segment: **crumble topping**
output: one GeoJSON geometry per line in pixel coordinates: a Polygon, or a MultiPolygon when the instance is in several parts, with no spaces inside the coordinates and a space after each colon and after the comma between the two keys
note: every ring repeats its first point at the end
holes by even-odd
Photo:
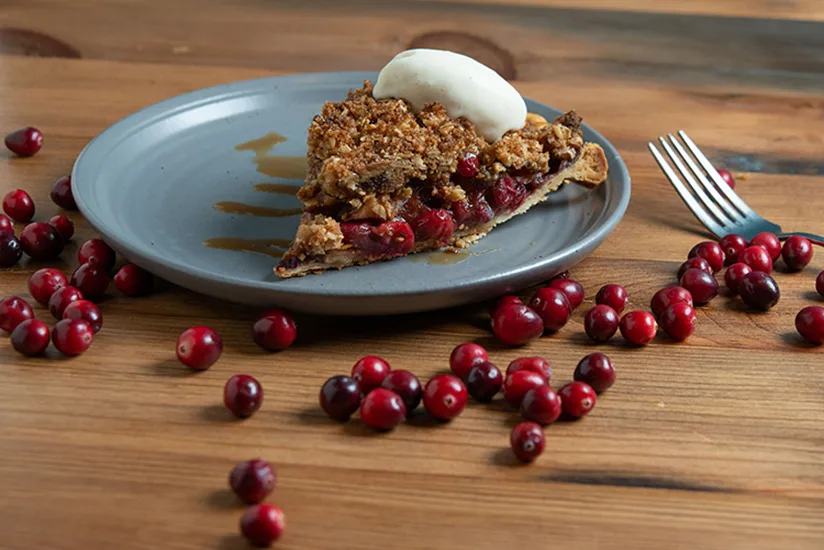
{"type": "MultiPolygon", "coordinates": [[[[529,118],[523,129],[508,132],[499,140],[489,143],[477,133],[472,123],[463,118],[451,119],[442,105],[429,104],[416,116],[403,99],[376,100],[372,96],[372,84],[366,80],[362,89],[351,91],[346,100],[337,103],[327,102],[309,128],[306,184],[297,195],[310,210],[320,211],[325,207],[348,202],[350,208],[342,217],[349,219],[379,218],[388,220],[386,204],[409,197],[409,184],[416,181],[436,189],[448,185],[460,159],[467,153],[476,154],[482,164],[477,179],[492,179],[509,169],[525,169],[545,172],[550,169],[550,159],[573,161],[583,144],[580,134],[580,118],[574,113],[567,113],[551,124],[536,115],[529,118]]],[[[464,190],[459,188],[453,195],[458,198],[464,190]]]]}
{"type": "Polygon", "coordinates": [[[303,214],[296,234],[295,243],[300,243],[300,249],[298,256],[301,260],[307,256],[322,255],[331,250],[343,248],[343,236],[338,222],[332,218],[320,215],[311,216],[310,214],[303,214]]]}

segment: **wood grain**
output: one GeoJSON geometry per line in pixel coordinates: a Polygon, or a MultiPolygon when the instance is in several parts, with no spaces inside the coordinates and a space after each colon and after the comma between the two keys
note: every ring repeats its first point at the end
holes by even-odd
{"type": "MultiPolygon", "coordinates": [[[[454,0],[460,2],[472,4],[484,3],[502,5],[520,5],[587,10],[599,10],[662,13],[681,15],[706,15],[728,17],[741,17],[745,18],[760,17],[771,19],[787,19],[817,21],[824,19],[820,5],[814,0],[794,0],[777,2],[773,0],[672,0],[664,2],[649,2],[642,0],[521,0],[508,1],[494,0],[454,0]]],[[[443,3],[443,0],[417,0],[438,3],[443,3]]]]}
{"type": "Polygon", "coordinates": [[[0,27],[37,31],[71,45],[85,58],[131,61],[259,67],[285,71],[329,71],[380,68],[388,58],[412,44],[454,48],[487,61],[501,58],[495,52],[502,48],[516,61],[513,67],[492,66],[521,80],[540,81],[571,78],[583,73],[599,79],[657,82],[706,83],[754,87],[777,86],[820,91],[824,85],[824,61],[820,54],[824,45],[824,21],[771,20],[775,2],[761,2],[751,8],[750,17],[711,17],[696,9],[691,14],[647,12],[639,1],[628,4],[635,10],[588,9],[605,4],[582,2],[577,7],[515,3],[350,0],[344,3],[333,0],[289,0],[276,3],[248,0],[229,3],[216,0],[175,0],[175,10],[159,0],[78,0],[69,4],[55,0],[12,0],[11,6],[0,12],[0,27]],[[433,35],[441,38],[422,42],[418,38],[433,35]]]}
{"type": "MultiPolygon", "coordinates": [[[[753,207],[787,228],[824,233],[819,196],[824,179],[820,151],[824,98],[814,84],[824,78],[810,55],[807,73],[791,68],[815,46],[817,23],[776,22],[772,35],[757,34],[768,12],[730,21],[742,33],[735,44],[756,44],[759,35],[784,42],[769,61],[789,70],[764,77],[739,66],[735,47],[713,56],[713,42],[642,75],[599,70],[633,53],[648,62],[685,49],[698,24],[685,15],[681,31],[664,41],[665,29],[646,28],[662,20],[677,29],[675,15],[649,14],[618,43],[586,44],[593,61],[573,63],[545,27],[562,2],[524,6],[505,16],[501,4],[352,3],[325,18],[311,16],[326,3],[207,2],[183,16],[148,2],[142,11],[129,0],[76,4],[100,10],[75,16],[63,4],[41,0],[0,10],[0,25],[38,30],[80,50],[83,60],[0,57],[0,129],[32,124],[44,130],[47,144],[37,157],[21,160],[0,152],[0,194],[18,186],[30,190],[38,206],[37,219],[47,219],[59,210],[47,199],[51,183],[68,172],[81,147],[109,124],[146,105],[189,90],[289,70],[377,67],[414,36],[455,27],[400,20],[407,14],[439,11],[441,22],[479,8],[478,25],[498,22],[523,34],[506,42],[524,94],[560,107],[575,108],[618,147],[633,173],[633,200],[623,222],[600,249],[572,272],[587,288],[588,299],[566,328],[521,350],[503,349],[490,338],[484,305],[389,319],[299,318],[300,341],[286,352],[265,355],[250,342],[249,326],[257,312],[171,287],[144,299],[128,299],[114,293],[101,305],[106,325],[88,353],[76,359],[22,359],[0,341],[0,488],[0,545],[4,550],[114,548],[121,550],[246,548],[236,533],[242,507],[226,491],[226,477],[234,462],[259,455],[276,463],[280,484],[273,498],[288,514],[287,534],[277,548],[324,550],[556,547],[595,549],[820,549],[824,544],[824,374],[821,350],[801,344],[793,329],[794,314],[805,305],[822,302],[812,294],[814,275],[824,267],[823,251],[802,274],[777,274],[783,298],[768,314],[747,313],[737,300],[722,297],[700,310],[698,332],[686,343],[674,344],[661,337],[644,350],[613,343],[596,349],[582,334],[582,317],[598,288],[609,281],[628,285],[633,308],[645,308],[654,292],[669,281],[690,247],[706,236],[670,189],[646,151],[647,140],[682,127],[719,162],[741,171],[738,190],[753,207]],[[580,356],[602,348],[617,362],[618,382],[583,421],[550,426],[547,453],[532,467],[513,466],[506,439],[517,415],[499,403],[474,405],[450,425],[434,425],[422,415],[388,435],[374,435],[357,420],[342,426],[329,422],[316,406],[317,390],[326,377],[348,371],[355,359],[370,352],[426,378],[445,369],[450,348],[467,339],[482,342],[501,367],[517,356],[541,354],[553,363],[557,385],[569,379],[580,356]],[[197,322],[215,327],[227,343],[224,356],[211,370],[192,376],[175,361],[173,347],[179,332],[197,322]],[[221,404],[222,384],[237,371],[258,376],[267,392],[263,410],[245,422],[230,421],[221,404]],[[286,31],[263,41],[266,22],[277,19],[286,31]],[[187,53],[169,54],[171,44],[190,47],[187,53]],[[363,40],[363,29],[372,29],[374,41],[363,40]],[[224,26],[226,35],[206,32],[224,26]]],[[[26,263],[0,273],[0,295],[26,295],[26,278],[40,264],[26,263]]],[[[561,33],[565,24],[582,21],[585,2],[550,29],[561,33]]],[[[79,215],[71,214],[79,229],[75,244],[93,235],[79,215]]],[[[71,245],[59,266],[71,272],[76,244],[71,245]]],[[[785,1],[787,11],[813,5],[785,1]]],[[[624,16],[591,10],[599,18],[624,16]]]]}

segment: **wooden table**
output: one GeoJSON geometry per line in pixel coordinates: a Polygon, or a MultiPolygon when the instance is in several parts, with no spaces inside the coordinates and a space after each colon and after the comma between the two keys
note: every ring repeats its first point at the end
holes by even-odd
{"type": "MultiPolygon", "coordinates": [[[[566,329],[518,351],[493,344],[480,307],[391,319],[300,318],[300,343],[280,354],[263,354],[250,342],[250,322],[258,312],[172,288],[142,300],[113,295],[102,304],[106,325],[88,353],[76,359],[23,359],[0,341],[0,547],[5,549],[244,549],[236,528],[243,507],[227,492],[226,477],[235,462],[259,455],[276,463],[280,482],[273,499],[289,516],[281,549],[489,549],[516,548],[642,549],[819,549],[824,547],[824,355],[795,336],[792,319],[801,307],[816,302],[812,281],[824,264],[824,250],[802,274],[777,274],[783,299],[770,313],[748,314],[738,301],[721,297],[700,310],[697,334],[681,345],[660,338],[644,349],[630,349],[616,342],[603,347],[617,363],[618,381],[585,420],[548,427],[548,451],[531,467],[513,466],[507,436],[518,415],[502,406],[472,406],[447,426],[416,420],[386,435],[374,435],[357,420],[343,426],[328,422],[316,403],[322,380],[347,370],[360,355],[376,354],[425,378],[445,369],[451,347],[471,339],[488,344],[493,361],[504,367],[515,356],[541,354],[551,359],[558,383],[569,379],[576,362],[593,348],[585,343],[581,319],[597,288],[610,281],[627,285],[634,307],[645,308],[655,290],[668,283],[691,245],[707,237],[669,187],[646,151],[646,141],[683,127],[719,163],[739,174],[739,191],[754,208],[788,228],[824,233],[824,136],[824,8],[817,0],[681,0],[669,2],[591,0],[259,1],[7,0],[0,11],[0,79],[0,134],[28,124],[43,129],[47,144],[35,159],[15,159],[0,151],[0,193],[19,186],[32,192],[42,221],[58,211],[47,197],[52,182],[69,171],[82,146],[109,124],[146,105],[186,91],[224,82],[287,72],[377,68],[408,45],[453,48],[477,57],[513,80],[524,94],[562,108],[576,108],[620,149],[634,177],[633,199],[624,221],[603,246],[572,272],[589,294],[566,329]],[[195,323],[211,324],[227,342],[223,359],[210,370],[193,376],[174,360],[174,341],[181,330],[195,323]],[[221,406],[222,384],[237,371],[258,376],[266,390],[265,407],[248,422],[231,421],[221,406]]],[[[25,263],[0,273],[0,295],[25,294],[27,277],[38,265],[25,263]]],[[[80,216],[74,213],[79,243],[93,235],[80,216]]],[[[75,244],[63,255],[67,272],[74,268],[75,244]]]]}

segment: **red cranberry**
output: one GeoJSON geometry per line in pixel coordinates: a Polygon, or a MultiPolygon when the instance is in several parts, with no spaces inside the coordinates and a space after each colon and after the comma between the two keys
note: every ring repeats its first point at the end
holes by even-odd
{"type": "Polygon", "coordinates": [[[443,374],[435,376],[428,381],[424,389],[423,403],[425,408],[430,415],[437,419],[445,421],[451,420],[460,414],[467,404],[468,394],[466,387],[460,379],[453,375],[443,374]]]}
{"type": "Polygon", "coordinates": [[[746,239],[740,235],[736,234],[730,234],[722,238],[719,242],[719,244],[725,255],[725,265],[731,265],[739,261],[740,255],[748,246],[746,239]]]}
{"type": "Polygon", "coordinates": [[[749,244],[750,247],[755,246],[762,246],[769,253],[770,259],[774,262],[778,259],[781,253],[781,242],[775,234],[767,232],[762,232],[752,238],[749,244]]]}
{"type": "Polygon", "coordinates": [[[43,321],[36,319],[28,319],[19,324],[11,333],[11,343],[13,348],[18,352],[26,356],[37,356],[42,354],[48,347],[50,340],[50,332],[48,326],[43,321]]]}
{"type": "Polygon", "coordinates": [[[151,292],[154,282],[154,278],[151,273],[134,264],[127,264],[119,269],[114,278],[115,285],[119,291],[125,295],[132,297],[147,295],[151,292]]]}
{"type": "Polygon", "coordinates": [[[593,353],[584,357],[577,365],[573,376],[574,380],[586,383],[597,393],[603,393],[614,384],[616,377],[615,369],[610,359],[604,353],[593,353]]]}
{"type": "MultiPolygon", "coordinates": [[[[492,329],[497,339],[505,344],[513,346],[522,346],[539,337],[544,332],[544,325],[538,314],[529,307],[523,305],[511,304],[499,308],[492,314],[492,329]]],[[[558,293],[563,296],[559,291],[553,291],[558,293]]]]}
{"type": "Polygon", "coordinates": [[[23,157],[30,157],[36,154],[41,148],[43,144],[43,134],[37,129],[33,127],[24,127],[6,135],[4,142],[7,148],[18,156],[23,157]]]}
{"type": "Polygon", "coordinates": [[[671,305],[675,303],[685,303],[693,307],[693,302],[692,295],[684,288],[680,286],[669,286],[658,291],[652,298],[650,306],[651,310],[656,318],[660,317],[663,312],[671,305]]]}
{"type": "Polygon", "coordinates": [[[103,322],[101,313],[98,307],[93,302],[82,299],[70,303],[63,312],[63,319],[82,319],[89,323],[96,334],[102,327],[103,322]]]}
{"type": "Polygon", "coordinates": [[[595,341],[604,342],[610,339],[618,330],[619,322],[618,314],[610,306],[604,305],[597,305],[587,312],[584,319],[584,326],[586,334],[595,341]]]}
{"type": "Polygon", "coordinates": [[[491,197],[490,202],[496,211],[513,211],[521,205],[527,196],[527,191],[523,184],[516,181],[508,175],[504,174],[492,185],[490,192],[491,197]]]}
{"type": "Polygon", "coordinates": [[[461,379],[465,379],[470,369],[475,365],[483,362],[488,361],[488,355],[486,350],[480,345],[473,343],[464,343],[455,347],[451,353],[449,361],[451,371],[461,379]]]}
{"type": "Polygon", "coordinates": [[[529,390],[525,395],[522,401],[520,411],[522,416],[525,420],[535,422],[544,426],[556,421],[559,417],[562,411],[562,405],[561,400],[557,393],[548,385],[544,385],[529,390]]]}
{"type": "Polygon", "coordinates": [[[249,504],[255,504],[264,500],[274,489],[276,485],[276,474],[273,467],[269,462],[259,459],[254,459],[238,463],[231,471],[229,477],[229,484],[234,493],[243,501],[249,504]]]}
{"type": "Polygon", "coordinates": [[[263,391],[261,385],[254,377],[243,374],[238,374],[229,378],[224,387],[224,392],[223,397],[226,408],[235,416],[239,418],[247,418],[251,416],[259,409],[262,404],[263,398],[263,391]]]}
{"type": "Polygon", "coordinates": [[[702,270],[693,268],[686,271],[682,276],[680,280],[680,286],[684,288],[690,293],[695,304],[699,305],[708,303],[717,295],[719,286],[717,281],[713,275],[702,270]]]}
{"type": "Polygon", "coordinates": [[[562,403],[563,411],[570,416],[578,418],[587,414],[594,408],[596,401],[596,394],[593,388],[584,382],[578,381],[574,381],[562,387],[559,391],[562,403]]]}
{"type": "Polygon", "coordinates": [[[476,400],[480,402],[489,402],[501,390],[503,379],[501,372],[493,363],[487,361],[475,365],[470,369],[466,377],[466,385],[468,393],[476,400]]]}
{"type": "Polygon", "coordinates": [[[408,371],[404,370],[392,370],[386,375],[380,386],[399,395],[405,404],[407,415],[411,414],[418,406],[421,402],[423,391],[419,380],[415,375],[408,371]]]}
{"type": "Polygon", "coordinates": [[[365,356],[357,361],[354,365],[351,372],[351,376],[359,385],[363,394],[366,395],[376,388],[380,387],[384,379],[391,369],[390,365],[382,358],[375,356],[365,356]]]}
{"type": "Polygon", "coordinates": [[[364,423],[376,430],[387,431],[392,429],[404,421],[407,414],[407,410],[402,398],[394,392],[384,388],[376,388],[368,393],[364,398],[360,406],[361,416],[364,423]]]}
{"type": "Polygon", "coordinates": [[[36,301],[47,306],[51,295],[59,289],[69,284],[68,277],[57,269],[49,268],[42,268],[32,274],[28,281],[28,286],[29,292],[36,301]]]}
{"type": "Polygon", "coordinates": [[[506,375],[502,387],[504,397],[511,406],[516,408],[520,407],[525,394],[531,389],[548,384],[547,380],[541,375],[533,371],[521,370],[506,375]]]}
{"type": "Polygon", "coordinates": [[[752,268],[746,264],[739,262],[728,267],[724,275],[725,283],[731,294],[732,295],[738,295],[740,292],[740,287],[743,277],[748,273],[752,272],[752,268]]]}
{"type": "Polygon", "coordinates": [[[742,252],[740,256],[740,262],[747,264],[755,271],[760,271],[766,273],[771,273],[773,269],[773,262],[770,257],[770,253],[762,246],[755,245],[749,247],[742,252]]]}
{"type": "Polygon", "coordinates": [[[66,210],[78,210],[77,205],[73,196],[70,176],[63,176],[56,181],[50,193],[50,196],[53,202],[60,207],[66,210]]]}
{"type": "Polygon", "coordinates": [[[530,306],[541,319],[543,322],[543,329],[548,332],[556,332],[566,324],[571,316],[572,308],[566,294],[558,289],[546,287],[539,290],[530,302],[530,306]]]}
{"type": "Polygon", "coordinates": [[[49,260],[57,258],[62,252],[64,248],[64,242],[60,235],[54,227],[46,223],[38,222],[34,222],[27,225],[22,231],[20,235],[20,240],[24,252],[34,260],[49,260]]]}
{"type": "Polygon", "coordinates": [[[608,284],[601,288],[597,294],[595,300],[597,305],[606,305],[612,308],[616,313],[620,314],[626,306],[628,299],[628,294],[626,290],[623,286],[615,284],[608,284]]]}
{"type": "Polygon", "coordinates": [[[702,257],[707,261],[713,273],[720,271],[724,267],[725,259],[725,254],[719,244],[715,242],[708,241],[697,244],[690,252],[689,255],[690,258],[697,257],[702,257]]]}
{"type": "Polygon", "coordinates": [[[742,278],[740,286],[740,294],[743,301],[749,307],[766,311],[776,305],[780,298],[780,290],[775,280],[769,275],[762,272],[754,271],[747,274],[742,278]]]}
{"type": "Polygon", "coordinates": [[[21,189],[15,189],[7,193],[4,197],[2,202],[3,210],[11,219],[20,223],[27,223],[33,218],[35,211],[35,206],[33,200],[27,192],[21,189]]]}
{"type": "Polygon", "coordinates": [[[458,225],[473,224],[477,225],[484,224],[490,221],[494,214],[483,193],[479,191],[467,194],[467,200],[455,203],[451,206],[455,220],[458,225]]]}
{"type": "Polygon", "coordinates": [[[462,176],[468,178],[472,178],[478,174],[480,167],[479,161],[476,155],[471,153],[465,153],[463,157],[458,161],[457,168],[457,173],[462,176]]]}
{"type": "Polygon", "coordinates": [[[68,242],[74,234],[75,229],[72,221],[67,217],[63,215],[56,215],[49,220],[49,225],[53,226],[64,242],[68,242]]]}
{"type": "Polygon", "coordinates": [[[385,259],[405,255],[413,249],[415,243],[414,234],[410,225],[406,221],[388,221],[375,226],[365,222],[347,222],[340,224],[344,239],[344,243],[349,244],[374,259],[385,259]]]}
{"type": "Polygon", "coordinates": [[[54,318],[59,320],[64,318],[63,314],[66,308],[73,302],[84,299],[83,294],[76,288],[72,286],[66,286],[59,289],[50,297],[48,305],[50,311],[54,318]]]}
{"type": "Polygon", "coordinates": [[[577,281],[570,279],[554,279],[549,283],[548,287],[562,291],[567,297],[570,307],[573,310],[579,306],[583,301],[585,297],[584,287],[577,281]]]}
{"type": "Polygon", "coordinates": [[[816,289],[819,294],[823,297],[824,297],[824,271],[820,272],[816,279],[816,289]]]}
{"type": "Polygon", "coordinates": [[[0,330],[10,333],[20,324],[25,321],[34,318],[34,312],[30,305],[24,300],[16,296],[9,296],[0,300],[0,330]]]}
{"type": "Polygon", "coordinates": [[[660,321],[661,327],[668,336],[674,340],[679,341],[685,340],[694,332],[696,320],[696,313],[693,307],[684,303],[676,303],[668,307],[660,317],[660,321]]]}
{"type": "Polygon", "coordinates": [[[623,337],[628,341],[636,345],[646,345],[654,339],[657,329],[657,324],[652,314],[642,311],[633,311],[624,315],[620,322],[620,330],[623,337]]]}
{"type": "Polygon", "coordinates": [[[498,298],[496,302],[491,311],[494,315],[494,311],[503,306],[511,304],[519,305],[523,305],[523,303],[519,297],[511,295],[506,295],[498,298]]]}
{"type": "Polygon", "coordinates": [[[14,228],[12,220],[8,216],[4,214],[0,214],[0,232],[6,232],[14,234],[14,228]]]}
{"type": "Polygon", "coordinates": [[[685,272],[690,269],[699,269],[712,275],[713,273],[712,269],[706,259],[697,256],[690,259],[681,264],[677,273],[677,277],[679,281],[685,272]]]}
{"type": "Polygon", "coordinates": [[[455,230],[455,223],[450,213],[443,209],[436,209],[424,212],[417,218],[414,221],[412,225],[414,230],[415,240],[420,241],[434,240],[442,243],[448,243],[452,236],[455,230]]]}
{"type": "Polygon", "coordinates": [[[252,330],[254,342],[263,349],[269,351],[278,351],[288,348],[295,340],[297,336],[297,327],[295,322],[290,314],[283,310],[273,309],[263,313],[253,325],[252,330]]]}
{"type": "Polygon", "coordinates": [[[790,236],[785,242],[782,249],[782,257],[786,265],[792,270],[800,270],[807,266],[811,261],[813,256],[813,250],[811,242],[806,238],[799,236],[790,236]]]}
{"type": "Polygon", "coordinates": [[[356,380],[344,375],[330,377],[321,388],[319,399],[322,408],[330,418],[340,422],[344,422],[348,421],[352,414],[360,408],[361,400],[360,388],[356,380]]]}
{"type": "Polygon", "coordinates": [[[541,357],[521,357],[515,359],[509,363],[506,373],[508,375],[518,371],[525,370],[535,372],[542,376],[548,384],[550,382],[552,375],[552,369],[548,361],[541,357]]]}
{"type": "Polygon", "coordinates": [[[263,503],[254,505],[246,510],[243,515],[240,522],[240,529],[243,536],[253,545],[263,547],[268,547],[280,538],[285,530],[286,524],[285,516],[282,511],[278,506],[263,503]]]}
{"type": "Polygon", "coordinates": [[[820,306],[809,306],[802,309],[797,315],[795,320],[795,324],[798,331],[804,339],[811,343],[819,345],[824,343],[824,309],[820,306]]]}
{"type": "Polygon", "coordinates": [[[102,239],[95,238],[84,242],[78,250],[77,258],[80,265],[91,262],[98,264],[107,270],[111,269],[114,265],[116,261],[116,255],[113,249],[106,244],[102,239]]]}
{"type": "Polygon", "coordinates": [[[72,275],[71,280],[71,285],[76,287],[90,300],[94,300],[103,296],[108,288],[110,281],[109,275],[107,270],[98,264],[94,263],[87,263],[79,266],[72,275]]]}
{"type": "Polygon", "coordinates": [[[181,363],[195,370],[206,370],[220,358],[223,348],[222,339],[213,329],[203,326],[194,326],[183,331],[178,338],[176,348],[177,357],[181,363]]]}
{"type": "Polygon", "coordinates": [[[65,355],[70,356],[80,355],[88,349],[92,342],[94,333],[90,324],[81,319],[64,319],[59,321],[55,326],[52,333],[52,342],[59,351],[65,355]]]}
{"type": "Polygon", "coordinates": [[[11,267],[18,263],[22,257],[23,253],[22,243],[10,232],[0,231],[0,267],[11,267]]]}
{"type": "Polygon", "coordinates": [[[735,185],[735,180],[731,173],[725,169],[718,169],[717,171],[720,176],[724,181],[731,189],[735,189],[736,183],[735,185]]]}
{"type": "Polygon", "coordinates": [[[522,462],[528,463],[533,461],[542,454],[545,448],[545,438],[540,425],[534,422],[522,422],[514,427],[510,436],[510,444],[516,458],[522,462]]]}

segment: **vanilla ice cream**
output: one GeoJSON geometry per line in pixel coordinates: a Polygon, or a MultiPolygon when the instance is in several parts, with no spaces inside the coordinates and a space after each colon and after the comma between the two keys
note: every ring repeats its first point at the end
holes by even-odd
{"type": "Polygon", "coordinates": [[[426,49],[414,49],[397,54],[381,71],[373,90],[373,96],[377,99],[400,98],[406,100],[417,113],[428,103],[436,102],[444,106],[451,118],[464,117],[474,124],[479,134],[489,141],[499,140],[506,131],[523,128],[527,112],[525,102],[515,88],[493,70],[469,57],[449,51],[426,49]]]}

